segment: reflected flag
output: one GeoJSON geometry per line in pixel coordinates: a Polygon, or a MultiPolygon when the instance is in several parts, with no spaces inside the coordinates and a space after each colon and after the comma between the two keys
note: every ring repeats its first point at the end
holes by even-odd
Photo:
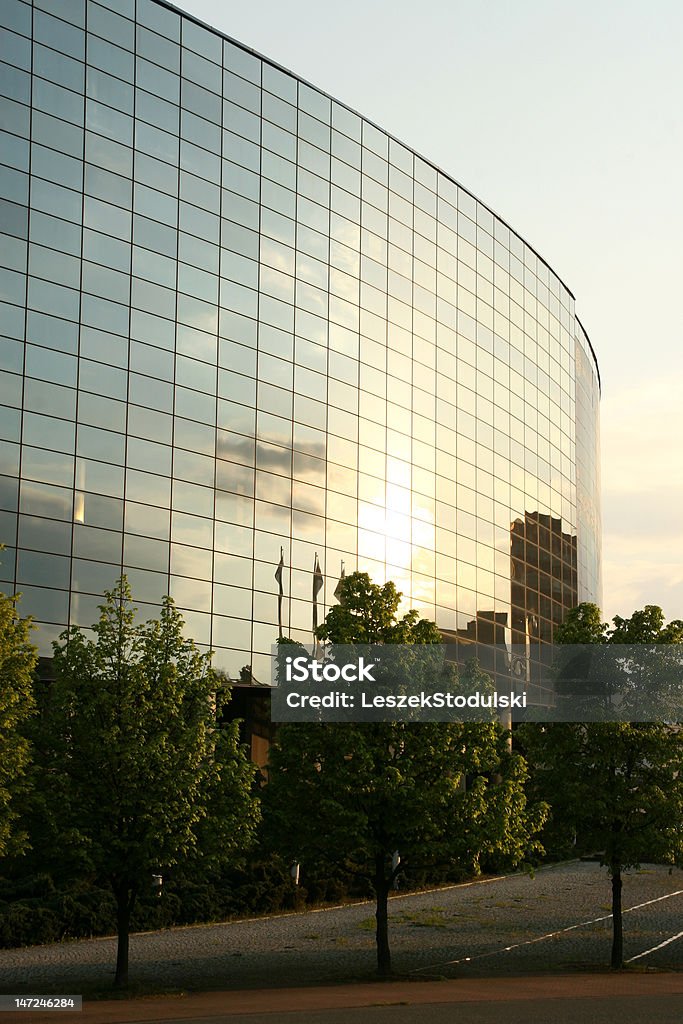
{"type": "Polygon", "coordinates": [[[279,637],[282,638],[282,602],[284,594],[283,589],[284,555],[283,547],[281,545],[281,551],[280,560],[274,575],[278,585],[278,623],[279,637]]]}
{"type": "Polygon", "coordinates": [[[315,559],[312,588],[313,614],[313,630],[316,631],[318,624],[318,605],[317,601],[318,595],[323,587],[323,576],[321,570],[317,553],[316,552],[315,559]]]}
{"type": "Polygon", "coordinates": [[[340,576],[338,582],[334,591],[334,596],[337,600],[341,600],[341,595],[343,591],[343,581],[345,578],[345,564],[343,560],[341,562],[341,567],[340,576]]]}

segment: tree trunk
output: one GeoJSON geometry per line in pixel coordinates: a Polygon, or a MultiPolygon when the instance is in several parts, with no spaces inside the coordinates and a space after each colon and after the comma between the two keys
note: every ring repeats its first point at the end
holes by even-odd
{"type": "Polygon", "coordinates": [[[375,866],[376,914],[376,937],[378,974],[382,977],[387,977],[391,972],[391,957],[388,936],[388,900],[389,886],[385,877],[383,854],[377,854],[375,866]]]}
{"type": "Polygon", "coordinates": [[[130,892],[127,887],[114,889],[117,907],[117,958],[114,985],[117,989],[127,987],[128,981],[130,920],[136,894],[130,892]]]}
{"type": "Polygon", "coordinates": [[[623,966],[623,934],[622,911],[622,878],[620,865],[612,865],[611,870],[612,897],[613,937],[611,959],[611,968],[620,970],[623,966]]]}

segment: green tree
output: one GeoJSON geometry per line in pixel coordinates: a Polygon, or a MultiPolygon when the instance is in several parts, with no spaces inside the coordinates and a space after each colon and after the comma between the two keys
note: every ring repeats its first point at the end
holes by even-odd
{"type": "MultiPolygon", "coordinates": [[[[531,724],[521,728],[519,736],[532,764],[532,777],[538,793],[551,804],[553,822],[576,834],[581,848],[600,851],[601,863],[607,867],[611,880],[613,928],[611,963],[613,969],[623,967],[623,928],[622,905],[623,872],[647,859],[679,864],[683,857],[683,733],[661,722],[608,722],[531,724]]],[[[652,605],[626,619],[615,617],[612,628],[602,622],[597,606],[586,603],[573,610],[555,635],[559,644],[643,645],[641,662],[649,667],[651,645],[683,643],[683,623],[674,621],[665,626],[662,610],[652,605]]],[[[629,678],[638,674],[638,647],[629,660],[629,678]]],[[[619,662],[613,656],[608,663],[612,673],[619,662]]]]}
{"type": "Polygon", "coordinates": [[[113,591],[106,592],[98,622],[92,628],[92,639],[73,627],[64,633],[54,652],[55,680],[42,730],[59,811],[58,823],[62,839],[87,860],[98,876],[110,882],[117,906],[118,943],[115,985],[127,984],[130,916],[140,890],[151,885],[151,876],[191,859],[225,861],[251,842],[259,809],[252,791],[255,770],[240,748],[236,723],[217,725],[225,698],[207,655],[199,652],[193,641],[182,637],[183,621],[170,598],[165,597],[159,618],[137,627],[128,584],[123,576],[113,591]]]}
{"type": "Polygon", "coordinates": [[[602,621],[601,611],[598,606],[590,602],[584,602],[568,612],[564,622],[555,633],[555,642],[559,644],[572,645],[600,644],[605,642],[609,626],[602,621]]]}
{"type": "MultiPolygon", "coordinates": [[[[399,871],[454,863],[476,873],[484,856],[496,855],[515,865],[535,846],[533,837],[542,824],[543,809],[528,810],[524,793],[526,770],[523,758],[508,751],[505,731],[497,724],[395,723],[290,724],[282,726],[271,754],[269,782],[263,797],[270,831],[283,855],[320,869],[342,867],[370,880],[376,897],[376,939],[378,972],[384,976],[392,971],[388,929],[388,897],[399,871]]],[[[331,609],[318,631],[318,638],[334,644],[396,643],[407,644],[439,644],[442,638],[435,624],[411,611],[398,618],[400,595],[393,583],[374,585],[367,574],[355,573],[342,580],[339,604],[331,609]]],[[[491,682],[474,666],[468,667],[467,687],[491,682]]]]}
{"type": "Polygon", "coordinates": [[[0,593],[0,858],[11,852],[19,852],[25,844],[26,836],[17,826],[18,815],[14,805],[19,790],[26,785],[31,756],[30,744],[23,733],[23,727],[34,711],[33,675],[37,660],[36,648],[30,642],[31,620],[20,618],[17,608],[18,598],[0,593]]]}

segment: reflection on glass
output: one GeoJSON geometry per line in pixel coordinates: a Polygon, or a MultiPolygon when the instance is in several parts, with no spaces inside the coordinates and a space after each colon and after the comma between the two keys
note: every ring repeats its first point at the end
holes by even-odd
{"type": "MultiPolygon", "coordinates": [[[[202,643],[217,643],[232,672],[259,659],[277,630],[274,572],[282,545],[287,565],[286,616],[291,634],[310,641],[310,571],[317,552],[335,576],[340,561],[398,583],[406,601],[465,639],[506,633],[545,640],[571,603],[600,597],[599,388],[594,357],[567,290],[537,255],[470,194],[374,126],[280,69],[163,6],[147,0],[137,6],[138,27],[110,5],[94,5],[86,52],[60,18],[37,12],[34,100],[30,244],[24,206],[6,207],[13,238],[4,249],[8,275],[29,267],[28,312],[14,304],[23,280],[5,277],[3,320],[11,336],[28,341],[25,366],[16,340],[3,347],[6,504],[16,507],[15,477],[21,472],[18,572],[29,581],[38,617],[65,625],[68,607],[41,585],[47,561],[75,553],[73,619],[87,617],[99,566],[123,558],[150,610],[172,582],[202,643]]],[[[28,122],[18,105],[10,120],[6,160],[26,171],[28,122]]],[[[8,198],[25,203],[25,179],[11,173],[8,198]]]]}

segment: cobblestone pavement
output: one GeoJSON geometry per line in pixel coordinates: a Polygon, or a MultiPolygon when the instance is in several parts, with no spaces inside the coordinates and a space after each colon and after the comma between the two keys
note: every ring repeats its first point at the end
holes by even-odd
{"type": "MultiPolygon", "coordinates": [[[[533,877],[517,875],[394,898],[390,901],[390,937],[395,971],[415,977],[475,977],[603,968],[609,961],[611,936],[610,883],[605,869],[592,862],[573,862],[542,869],[533,877]]],[[[370,979],[374,973],[374,905],[366,903],[289,915],[136,934],[130,938],[130,972],[132,981],[195,990],[218,988],[226,990],[319,984],[370,979]]],[[[683,934],[667,942],[680,931],[683,914],[683,871],[670,873],[667,867],[646,865],[626,876],[623,888],[625,957],[642,968],[683,970],[683,934]],[[638,955],[666,943],[642,958],[638,955]]],[[[0,951],[0,992],[73,992],[108,984],[112,979],[116,948],[114,937],[0,951]]]]}

